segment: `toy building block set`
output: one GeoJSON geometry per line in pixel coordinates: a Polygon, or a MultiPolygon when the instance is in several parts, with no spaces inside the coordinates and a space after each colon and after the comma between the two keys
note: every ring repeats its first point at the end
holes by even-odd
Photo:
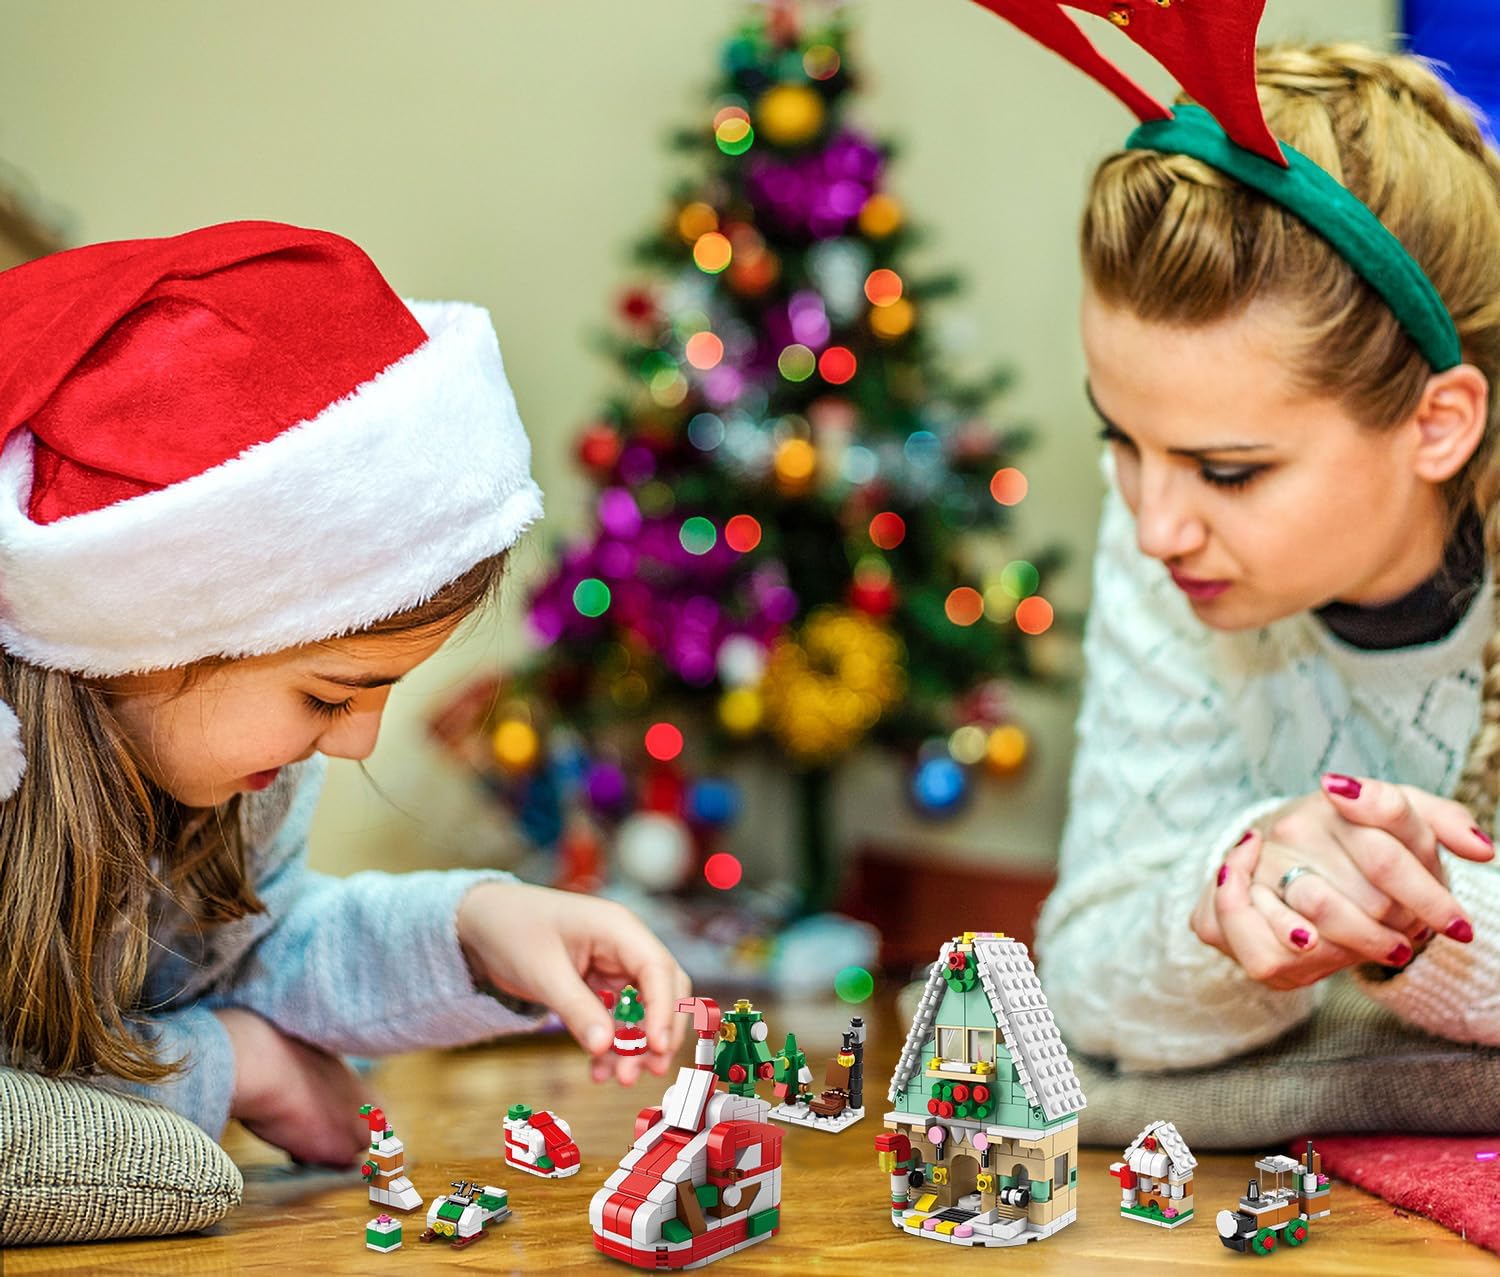
{"type": "Polygon", "coordinates": [[[580,1168],[580,1154],[567,1122],[548,1110],[534,1111],[522,1104],[515,1104],[508,1110],[503,1124],[504,1138],[504,1157],[507,1165],[540,1177],[558,1179],[575,1175],[580,1168]]]}
{"type": "Polygon", "coordinates": [[[1121,1182],[1120,1215],[1169,1229],[1179,1227],[1193,1216],[1193,1171],[1198,1163],[1172,1122],[1159,1120],[1148,1125],[1124,1150],[1123,1160],[1110,1165],[1110,1174],[1121,1182]]]}
{"type": "Polygon", "coordinates": [[[418,1239],[423,1242],[447,1240],[453,1248],[463,1248],[480,1239],[492,1224],[509,1216],[508,1194],[504,1189],[488,1186],[481,1188],[467,1180],[451,1182],[454,1192],[440,1196],[432,1202],[427,1215],[427,1227],[418,1239]]]}
{"type": "Polygon", "coordinates": [[[889,1089],[892,1110],[884,1115],[887,1130],[875,1139],[880,1167],[891,1175],[891,1223],[913,1236],[965,1246],[1010,1246],[1045,1238],[1076,1218],[1078,1117],[1086,1103],[1025,946],[999,933],[967,932],[944,945],[931,970],[889,1089]]]}
{"type": "Polygon", "coordinates": [[[806,1055],[796,1045],[795,1035],[788,1033],[784,1050],[774,1059],[775,1093],[781,1102],[771,1109],[770,1116],[774,1120],[833,1133],[846,1129],[864,1116],[863,1075],[866,1029],[862,1017],[854,1017],[843,1034],[840,1049],[828,1062],[822,1092],[813,1093],[812,1074],[806,1063],[806,1055]]]}
{"type": "Polygon", "coordinates": [[[409,1211],[421,1206],[423,1200],[405,1174],[403,1142],[396,1138],[381,1108],[365,1105],[358,1110],[370,1126],[370,1146],[366,1159],[361,1167],[361,1175],[369,1184],[369,1202],[390,1209],[409,1211]]]}
{"type": "Polygon", "coordinates": [[[1221,1210],[1216,1217],[1217,1232],[1224,1246],[1241,1253],[1272,1254],[1281,1243],[1294,1248],[1309,1239],[1310,1220],[1331,1214],[1331,1190],[1327,1175],[1322,1172],[1322,1159],[1309,1138],[1303,1162],[1284,1155],[1269,1155],[1254,1162],[1256,1170],[1275,1177],[1274,1187],[1264,1187],[1260,1177],[1249,1179],[1246,1193],[1234,1210],[1221,1210]],[[1283,1182],[1286,1175],[1294,1177],[1289,1185],[1283,1182]]]}
{"type": "Polygon", "coordinates": [[[607,1009],[612,1010],[614,1021],[614,1037],[612,1048],[617,1055],[632,1056],[643,1054],[647,1048],[647,1037],[641,1025],[645,1012],[639,993],[632,985],[626,985],[616,994],[606,991],[600,993],[607,1009]]]}
{"type": "Polygon", "coordinates": [[[637,1117],[634,1144],[590,1203],[589,1218],[597,1251],[639,1268],[675,1270],[700,1267],[774,1236],[780,1226],[782,1132],[766,1120],[770,1105],[754,1093],[755,1082],[772,1078],[774,1067],[764,1041],[769,1034],[760,1013],[742,1000],[726,1015],[711,998],[690,998],[678,1003],[677,1011],[691,1015],[697,1040],[693,1064],[683,1066],[658,1105],[644,1108],[637,1117]]]}

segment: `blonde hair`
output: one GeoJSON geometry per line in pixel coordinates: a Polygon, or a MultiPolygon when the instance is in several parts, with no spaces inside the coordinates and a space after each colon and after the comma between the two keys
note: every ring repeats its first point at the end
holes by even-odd
{"type": "MultiPolygon", "coordinates": [[[[1099,298],[1148,320],[1195,326],[1229,318],[1261,299],[1289,306],[1299,321],[1299,346],[1287,354],[1294,383],[1310,393],[1333,398],[1373,429],[1393,427],[1415,411],[1432,370],[1391,311],[1326,242],[1277,204],[1190,157],[1129,150],[1106,158],[1094,176],[1080,236],[1085,277],[1099,298]]],[[[1489,417],[1475,454],[1443,492],[1455,520],[1468,508],[1481,515],[1488,560],[1500,565],[1500,156],[1487,146],[1472,109],[1450,91],[1426,63],[1412,56],[1379,53],[1356,43],[1262,48],[1256,60],[1261,102],[1272,131],[1338,178],[1376,213],[1426,271],[1456,322],[1465,360],[1483,372],[1491,386],[1489,417]]],[[[1500,788],[1500,625],[1499,621],[1483,653],[1482,715],[1455,793],[1485,826],[1492,821],[1500,788]]]]}
{"type": "MultiPolygon", "coordinates": [[[[157,1058],[152,1043],[130,1030],[150,1009],[138,1005],[147,970],[152,896],[166,892],[196,925],[211,925],[263,910],[246,868],[239,795],[213,809],[187,809],[149,781],[110,708],[112,693],[98,680],[30,665],[0,651],[0,698],[15,708],[29,765],[16,795],[0,804],[0,933],[7,937],[0,963],[0,1053],[8,1064],[50,1074],[105,1073],[136,1083],[160,1082],[181,1064],[157,1058]]],[[[483,560],[425,602],[360,631],[361,636],[396,637],[429,631],[461,620],[492,597],[504,572],[504,554],[483,560]]],[[[180,692],[224,659],[212,658],[184,668],[180,692]]]]}

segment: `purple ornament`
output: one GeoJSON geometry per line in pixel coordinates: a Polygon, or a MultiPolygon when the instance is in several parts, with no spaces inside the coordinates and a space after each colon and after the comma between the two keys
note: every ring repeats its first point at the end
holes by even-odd
{"type": "Polygon", "coordinates": [[[584,786],[590,802],[601,813],[616,814],[624,808],[628,794],[628,787],[625,774],[621,768],[610,762],[597,762],[588,768],[584,780],[584,786]]]}
{"type": "Polygon", "coordinates": [[[601,527],[612,536],[624,540],[632,539],[638,535],[642,525],[642,515],[632,495],[624,488],[607,488],[600,494],[597,504],[597,511],[601,527]]]}

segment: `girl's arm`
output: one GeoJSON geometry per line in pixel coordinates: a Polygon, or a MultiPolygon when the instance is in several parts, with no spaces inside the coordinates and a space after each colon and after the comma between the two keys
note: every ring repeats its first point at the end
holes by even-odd
{"type": "Polygon", "coordinates": [[[97,1079],[99,1084],[116,1091],[159,1102],[196,1123],[217,1140],[229,1118],[235,1083],[235,1055],[227,1031],[213,1012],[201,1004],[153,1015],[141,1032],[153,1040],[159,1060],[182,1060],[182,1069],[161,1084],[130,1083],[104,1074],[97,1079]]]}
{"type": "Polygon", "coordinates": [[[1038,934],[1039,961],[1053,1012],[1072,1046],[1132,1069],[1185,1068],[1213,1064],[1273,1039],[1311,1014],[1319,996],[1316,987],[1281,993],[1256,982],[1236,963],[1198,939],[1188,925],[1196,900],[1244,831],[1290,799],[1260,791],[1235,724],[1235,697],[1246,684],[1229,682],[1242,648],[1198,623],[1162,568],[1136,552],[1132,519],[1112,490],[1103,514],[1084,649],[1087,671],[1057,885],[1042,911],[1038,934]]]}

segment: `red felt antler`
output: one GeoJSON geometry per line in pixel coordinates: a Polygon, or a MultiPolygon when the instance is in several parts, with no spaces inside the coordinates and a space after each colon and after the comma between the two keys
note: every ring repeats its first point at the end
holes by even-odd
{"type": "Polygon", "coordinates": [[[1171,112],[1100,54],[1063,9],[1063,5],[1109,19],[1172,74],[1191,97],[1213,114],[1230,138],[1244,148],[1284,167],[1285,160],[1265,121],[1258,99],[1255,76],[1255,39],[1266,0],[974,0],[1067,59],[1118,96],[1143,121],[1167,118],[1171,112]]]}

